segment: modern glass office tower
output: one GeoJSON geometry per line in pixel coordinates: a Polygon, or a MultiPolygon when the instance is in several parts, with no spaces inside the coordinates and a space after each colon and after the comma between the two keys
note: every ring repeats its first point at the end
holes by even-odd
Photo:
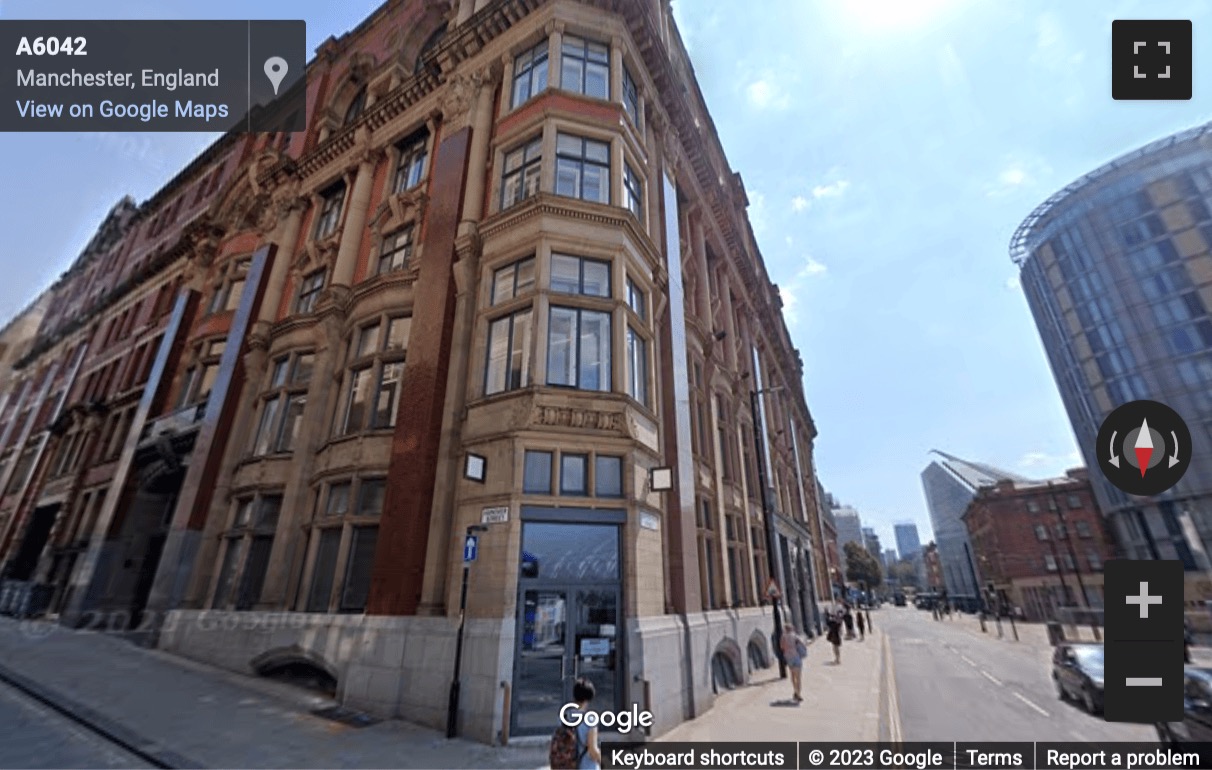
{"type": "Polygon", "coordinates": [[[945,589],[954,597],[977,596],[979,579],[967,529],[961,517],[981,487],[994,485],[1000,481],[1026,481],[1026,479],[982,463],[969,461],[935,450],[938,457],[923,470],[921,477],[942,570],[945,589]]]}
{"type": "Polygon", "coordinates": [[[1192,598],[1197,563],[1183,529],[1183,513],[1190,513],[1197,538],[1206,543],[1212,531],[1212,466],[1205,459],[1212,448],[1212,308],[1212,212],[1212,123],[1162,139],[1119,158],[1077,180],[1041,204],[1021,225],[1010,243],[1011,258],[1021,267],[1021,280],[1086,464],[1096,468],[1095,439],[1101,422],[1117,405],[1140,398],[1167,403],[1185,419],[1192,432],[1194,462],[1178,486],[1158,498],[1133,498],[1121,492],[1097,473],[1090,474],[1095,492],[1122,555],[1132,558],[1182,559],[1189,570],[1188,599],[1192,598]]]}

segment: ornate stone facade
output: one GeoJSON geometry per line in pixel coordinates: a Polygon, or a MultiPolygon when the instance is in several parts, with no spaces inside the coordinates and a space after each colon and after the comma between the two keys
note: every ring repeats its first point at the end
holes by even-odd
{"type": "Polygon", "coordinates": [[[615,13],[576,0],[461,0],[456,4],[388,3],[349,35],[327,41],[308,71],[309,128],[295,135],[225,135],[143,207],[118,208],[74,267],[48,291],[48,316],[0,403],[0,547],[6,578],[51,586],[47,612],[75,625],[118,614],[162,648],[254,674],[295,661],[332,674],[347,705],[442,726],[459,611],[462,542],[469,527],[488,522],[469,586],[460,732],[490,743],[502,732],[550,732],[544,659],[558,645],[620,708],[634,702],[655,712],[660,733],[684,719],[711,706],[715,690],[747,679],[747,660],[770,661],[771,610],[762,591],[773,569],[787,619],[815,631],[816,600],[828,591],[812,457],[815,429],[799,384],[802,372],[757,248],[749,237],[738,183],[710,126],[696,89],[682,90],[688,55],[661,38],[663,3],[621,3],[615,13]],[[761,510],[749,391],[759,385],[764,463],[773,511],[761,510]],[[654,486],[653,471],[670,467],[675,489],[654,486]],[[521,671],[506,705],[499,684],[521,671]]]}

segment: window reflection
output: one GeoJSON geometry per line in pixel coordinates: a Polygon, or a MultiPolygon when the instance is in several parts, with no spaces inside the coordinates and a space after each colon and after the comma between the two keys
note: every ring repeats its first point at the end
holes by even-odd
{"type": "Polygon", "coordinates": [[[523,577],[557,581],[617,581],[619,577],[619,552],[618,527],[614,525],[565,524],[537,522],[528,522],[523,525],[521,568],[523,577]]]}

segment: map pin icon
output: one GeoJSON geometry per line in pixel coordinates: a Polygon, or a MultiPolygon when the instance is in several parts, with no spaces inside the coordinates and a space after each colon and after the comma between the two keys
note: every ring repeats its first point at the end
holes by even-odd
{"type": "Polygon", "coordinates": [[[274,55],[266,60],[264,66],[264,70],[272,85],[276,96],[278,92],[280,84],[288,72],[288,65],[285,59],[274,55]]]}

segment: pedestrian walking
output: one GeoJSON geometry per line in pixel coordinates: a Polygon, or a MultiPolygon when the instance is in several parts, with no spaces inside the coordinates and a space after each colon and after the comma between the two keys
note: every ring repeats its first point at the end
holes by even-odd
{"type": "Polygon", "coordinates": [[[856,623],[858,632],[859,640],[862,641],[865,639],[865,622],[863,612],[857,613],[856,623]]]}
{"type": "Polygon", "coordinates": [[[869,606],[865,612],[867,630],[873,632],[874,627],[870,613],[870,609],[869,606]]]}
{"type": "Polygon", "coordinates": [[[841,635],[841,631],[843,623],[841,609],[830,613],[827,620],[827,631],[826,638],[832,646],[834,654],[834,661],[835,665],[840,665],[840,653],[842,641],[841,635]]]}
{"type": "Polygon", "coordinates": [[[856,638],[854,628],[854,621],[853,614],[849,605],[845,603],[844,607],[843,622],[845,626],[847,639],[852,639],[856,638]]]}
{"type": "Polygon", "coordinates": [[[790,672],[790,676],[793,688],[793,698],[797,703],[803,700],[801,693],[803,661],[807,654],[807,647],[805,641],[796,633],[793,624],[785,624],[781,640],[781,646],[783,657],[790,672]]]}
{"type": "MultiPolygon", "coordinates": [[[[553,769],[557,768],[573,770],[600,770],[601,755],[598,743],[598,729],[596,725],[590,727],[582,720],[574,728],[563,724],[555,730],[549,750],[549,766],[553,769]]],[[[574,682],[573,697],[576,707],[568,716],[584,715],[595,694],[595,689],[591,681],[581,677],[574,682]]]]}

